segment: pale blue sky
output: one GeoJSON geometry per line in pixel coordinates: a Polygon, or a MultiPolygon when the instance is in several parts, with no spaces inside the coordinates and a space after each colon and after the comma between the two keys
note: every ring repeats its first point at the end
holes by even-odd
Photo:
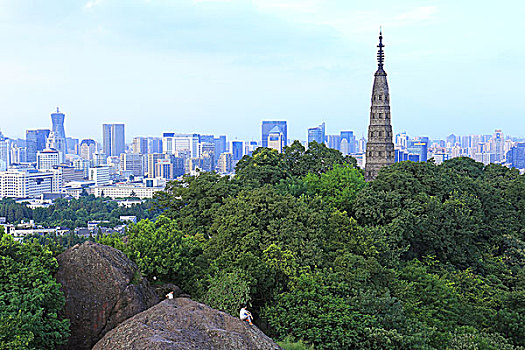
{"type": "Polygon", "coordinates": [[[49,115],[57,105],[66,113],[66,131],[69,136],[101,138],[101,124],[105,122],[125,122],[127,137],[160,135],[164,131],[224,134],[241,139],[260,139],[260,120],[288,120],[289,138],[306,139],[306,129],[325,121],[329,134],[352,129],[360,136],[366,131],[379,25],[383,25],[386,61],[385,66],[389,78],[394,132],[406,131],[411,135],[443,137],[450,133],[492,133],[496,127],[508,134],[524,137],[523,82],[525,78],[523,42],[525,3],[521,1],[457,1],[243,0],[0,0],[0,130],[9,137],[23,137],[27,128],[50,127],[49,115]]]}

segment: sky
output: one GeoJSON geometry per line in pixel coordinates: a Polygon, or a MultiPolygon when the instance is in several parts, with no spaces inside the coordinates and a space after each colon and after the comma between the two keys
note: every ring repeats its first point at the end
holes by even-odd
{"type": "Polygon", "coordinates": [[[522,86],[525,76],[523,44],[525,1],[422,0],[418,1],[274,0],[0,0],[0,129],[8,138],[24,137],[26,129],[51,128],[50,114],[58,106],[66,115],[66,134],[73,137],[101,139],[103,123],[125,122],[127,141],[136,136],[161,136],[163,132],[172,132],[226,135],[231,139],[260,140],[261,120],[288,120],[288,138],[306,140],[307,128],[326,122],[327,134],[337,134],[341,130],[353,130],[358,137],[366,134],[379,31],[382,25],[385,48],[385,69],[388,75],[393,129],[395,133],[405,131],[410,135],[443,138],[449,134],[490,134],[497,128],[512,136],[525,136],[522,86]]]}

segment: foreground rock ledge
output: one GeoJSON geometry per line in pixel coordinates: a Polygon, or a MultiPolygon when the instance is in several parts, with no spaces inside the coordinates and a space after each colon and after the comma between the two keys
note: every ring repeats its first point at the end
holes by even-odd
{"type": "Polygon", "coordinates": [[[59,268],[55,276],[58,282],[62,284],[61,288],[65,295],[66,303],[61,316],[70,319],[71,325],[71,335],[66,345],[62,349],[80,350],[89,349],[109,331],[128,318],[141,312],[156,304],[159,300],[154,290],[145,279],[141,276],[137,266],[120,251],[111,247],[91,242],[86,242],[68,249],[57,257],[59,268]]]}
{"type": "Polygon", "coordinates": [[[166,300],[127,320],[109,332],[94,346],[92,350],[180,350],[219,350],[242,349],[259,350],[282,349],[255,326],[250,326],[237,318],[186,298],[177,298],[170,300],[166,300]]]}

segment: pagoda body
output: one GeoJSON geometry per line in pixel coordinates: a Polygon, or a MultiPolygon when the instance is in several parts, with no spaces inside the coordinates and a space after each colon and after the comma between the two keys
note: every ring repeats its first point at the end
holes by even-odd
{"type": "Polygon", "coordinates": [[[392,139],[393,135],[392,132],[389,97],[389,92],[387,80],[387,75],[383,68],[384,56],[382,40],[382,35],[380,32],[377,59],[378,57],[378,68],[374,75],[374,80],[371,103],[369,128],[368,129],[368,140],[366,150],[365,181],[371,181],[376,177],[382,167],[394,164],[394,145],[392,139]]]}

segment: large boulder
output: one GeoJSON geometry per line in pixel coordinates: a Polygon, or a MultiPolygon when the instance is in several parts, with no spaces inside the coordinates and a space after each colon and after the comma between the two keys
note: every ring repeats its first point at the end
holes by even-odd
{"type": "Polygon", "coordinates": [[[70,320],[71,324],[71,335],[64,349],[78,350],[89,349],[109,331],[125,320],[147,309],[157,303],[159,299],[147,280],[142,277],[136,265],[120,251],[111,247],[91,242],[86,242],[68,249],[57,257],[59,268],[55,277],[62,286],[66,301],[65,307],[61,316],[70,320]]]}
{"type": "Polygon", "coordinates": [[[127,320],[108,333],[94,346],[93,350],[223,350],[240,349],[261,350],[282,349],[255,326],[251,326],[237,318],[187,298],[176,298],[171,300],[166,300],[139,314],[127,320]]]}

